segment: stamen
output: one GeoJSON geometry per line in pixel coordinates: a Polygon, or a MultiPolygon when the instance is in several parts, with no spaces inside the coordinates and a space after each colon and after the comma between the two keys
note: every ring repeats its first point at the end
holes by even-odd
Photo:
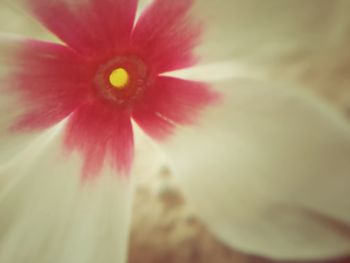
{"type": "Polygon", "coordinates": [[[114,70],[113,70],[110,75],[109,78],[110,84],[117,89],[123,89],[128,83],[129,79],[129,75],[127,71],[123,68],[118,68],[114,70]]]}

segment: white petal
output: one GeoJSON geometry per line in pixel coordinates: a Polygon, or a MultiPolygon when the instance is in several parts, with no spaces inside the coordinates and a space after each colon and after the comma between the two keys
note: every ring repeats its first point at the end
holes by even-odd
{"type": "Polygon", "coordinates": [[[29,37],[41,39],[52,40],[58,41],[47,31],[41,25],[25,12],[23,12],[19,7],[14,4],[19,1],[7,0],[0,0],[0,32],[14,34],[20,34],[29,37]]]}
{"type": "Polygon", "coordinates": [[[179,130],[177,136],[165,146],[169,161],[187,197],[200,217],[217,236],[231,246],[247,252],[280,259],[305,259],[331,257],[350,252],[350,236],[345,234],[342,229],[350,228],[350,127],[346,119],[323,102],[298,88],[287,88],[287,84],[270,83],[251,79],[238,79],[216,84],[225,95],[223,104],[208,111],[197,127],[179,130]]]}
{"type": "Polygon", "coordinates": [[[135,20],[135,24],[137,20],[145,9],[154,1],[152,0],[139,0],[138,2],[137,15],[135,20]]]}
{"type": "MultiPolygon", "coordinates": [[[[290,1],[270,0],[265,1],[255,0],[233,0],[227,1],[197,0],[193,10],[195,15],[205,22],[205,35],[198,51],[203,61],[217,62],[229,59],[241,60],[256,66],[257,62],[264,65],[268,64],[275,65],[282,59],[296,60],[300,56],[311,56],[334,51],[334,48],[339,48],[339,43],[343,43],[347,39],[350,20],[348,13],[350,2],[339,0],[330,1],[326,0],[311,1],[297,0],[290,1]]],[[[343,51],[347,50],[342,46],[343,51]]]]}
{"type": "Polygon", "coordinates": [[[36,263],[67,263],[126,262],[127,244],[131,203],[131,186],[130,181],[106,170],[102,176],[92,181],[82,182],[80,177],[82,162],[79,156],[66,155],[62,148],[61,127],[56,127],[38,140],[36,146],[21,154],[16,160],[0,171],[0,209],[1,213],[0,222],[0,262],[7,263],[19,262],[36,263]]]}

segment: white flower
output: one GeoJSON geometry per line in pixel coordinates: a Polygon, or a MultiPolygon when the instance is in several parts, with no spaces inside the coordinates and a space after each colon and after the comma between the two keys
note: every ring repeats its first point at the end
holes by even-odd
{"type": "MultiPolygon", "coordinates": [[[[96,76],[92,80],[98,91],[86,96],[90,106],[97,95],[119,104],[127,103],[130,115],[152,138],[161,139],[175,128],[173,135],[160,144],[189,201],[214,234],[229,245],[242,251],[278,259],[320,259],[350,253],[350,237],[342,231],[349,228],[350,220],[349,184],[350,180],[350,126],[346,117],[335,105],[350,102],[345,96],[349,83],[349,20],[347,13],[350,3],[346,1],[223,0],[219,1],[196,0],[188,16],[204,22],[203,37],[195,51],[200,60],[197,66],[185,69],[192,60],[191,53],[195,24],[190,23],[180,7],[190,5],[193,1],[154,1],[152,20],[140,19],[145,29],[133,32],[132,39],[138,43],[129,49],[128,38],[117,38],[131,25],[125,17],[134,15],[136,0],[17,0],[22,6],[70,47],[36,42],[1,35],[0,42],[0,146],[0,196],[1,224],[0,263],[21,262],[125,262],[132,193],[130,179],[119,175],[128,174],[132,153],[132,138],[118,127],[132,127],[121,117],[126,126],[111,127],[111,119],[104,109],[102,115],[96,107],[76,107],[76,102],[85,94],[86,76],[96,76]],[[166,74],[191,80],[181,82],[179,89],[186,83],[197,83],[188,87],[199,91],[196,98],[177,92],[165,104],[157,92],[150,94],[158,98],[154,103],[144,103],[137,115],[135,105],[144,99],[137,88],[126,94],[115,93],[133,84],[133,75],[141,79],[149,88],[155,83],[144,76],[143,67],[161,72],[183,69],[166,74]],[[156,106],[158,118],[141,115],[156,106]],[[88,177],[101,175],[90,181],[81,181],[81,174],[88,177]],[[221,103],[212,103],[215,94],[221,94],[221,103]],[[331,92],[339,99],[327,100],[325,95],[331,92]],[[117,134],[124,140],[118,140],[110,134],[117,134]],[[176,21],[164,26],[171,17],[176,21]],[[114,19],[125,19],[114,25],[114,19]],[[101,122],[101,116],[106,116],[106,122],[101,122]]],[[[148,1],[140,1],[141,8],[148,1]]],[[[135,165],[142,156],[136,156],[135,165]]]]}

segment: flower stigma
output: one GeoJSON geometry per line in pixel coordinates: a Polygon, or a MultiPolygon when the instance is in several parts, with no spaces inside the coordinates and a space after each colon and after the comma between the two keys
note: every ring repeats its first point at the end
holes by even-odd
{"type": "Polygon", "coordinates": [[[117,89],[121,89],[125,88],[129,81],[129,75],[127,71],[123,68],[118,68],[114,70],[113,70],[110,75],[109,78],[110,83],[113,87],[117,89]]]}

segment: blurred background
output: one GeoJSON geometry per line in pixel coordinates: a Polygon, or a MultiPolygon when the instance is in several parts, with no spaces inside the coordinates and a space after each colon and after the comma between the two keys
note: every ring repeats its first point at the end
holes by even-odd
{"type": "MultiPolygon", "coordinates": [[[[130,238],[129,263],[228,263],[232,262],[237,263],[261,263],[276,262],[244,254],[233,250],[214,238],[207,230],[205,226],[192,214],[181,194],[179,189],[173,181],[173,176],[170,170],[164,165],[156,165],[149,174],[143,174],[137,184],[133,213],[132,228],[130,238]]],[[[29,18],[17,12],[0,2],[0,32],[19,33],[27,36],[38,37],[44,39],[49,39],[53,37],[48,35],[40,28],[33,23],[28,23],[29,18]]],[[[350,262],[350,258],[342,258],[323,262],[343,263],[350,262]]]]}
{"type": "MultiPolygon", "coordinates": [[[[241,253],[226,246],[210,234],[206,228],[198,219],[193,216],[181,194],[180,190],[172,180],[172,173],[164,166],[148,178],[150,179],[139,183],[136,191],[130,243],[129,259],[129,263],[292,263],[297,261],[273,261],[241,253]]],[[[325,261],[301,262],[299,263],[350,263],[350,257],[325,261]]]]}

